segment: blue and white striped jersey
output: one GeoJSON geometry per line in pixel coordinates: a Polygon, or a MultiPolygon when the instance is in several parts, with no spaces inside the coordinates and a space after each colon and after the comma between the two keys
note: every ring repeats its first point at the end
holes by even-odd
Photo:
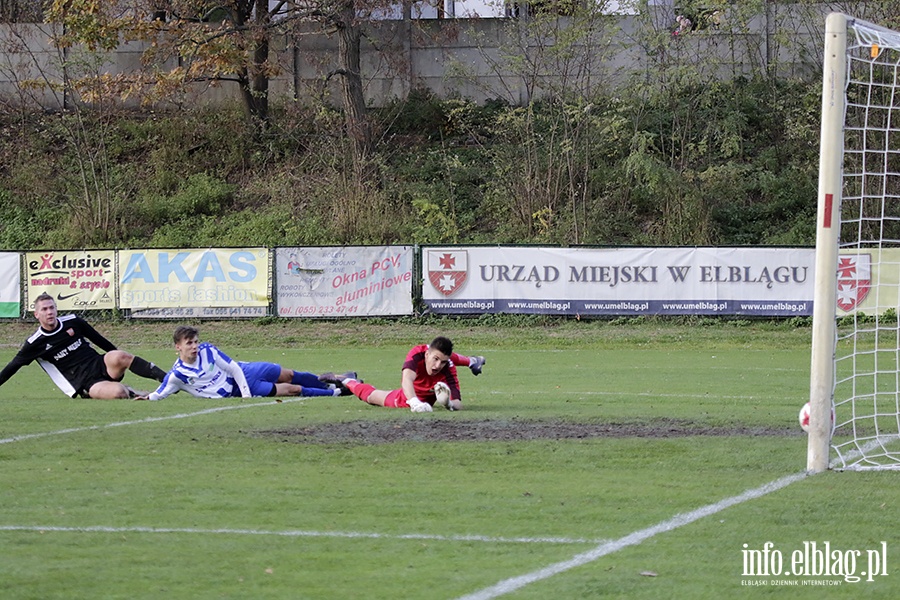
{"type": "Polygon", "coordinates": [[[219,398],[235,396],[249,397],[252,395],[245,375],[237,361],[233,360],[211,343],[203,342],[199,345],[196,363],[190,364],[184,363],[180,358],[176,360],[172,368],[166,375],[159,387],[149,395],[149,400],[160,400],[182,389],[195,396],[205,398],[219,398]]]}

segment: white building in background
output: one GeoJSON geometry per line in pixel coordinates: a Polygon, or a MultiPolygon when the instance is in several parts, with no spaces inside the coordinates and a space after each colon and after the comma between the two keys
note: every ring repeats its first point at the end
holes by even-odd
{"type": "MultiPolygon", "coordinates": [[[[517,4],[527,4],[527,1],[517,2],[513,0],[427,0],[413,3],[411,7],[411,15],[413,19],[421,19],[458,18],[462,19],[475,18],[501,18],[515,16],[518,12],[517,4]]],[[[593,0],[602,6],[603,13],[613,15],[632,15],[638,13],[639,0],[593,0]]],[[[371,18],[382,20],[401,20],[403,16],[402,4],[397,4],[390,8],[373,11],[371,18]]],[[[648,5],[672,5],[673,0],[649,0],[648,5]]],[[[281,4],[280,0],[269,0],[270,9],[274,9],[281,4]]]]}
{"type": "MultiPolygon", "coordinates": [[[[506,2],[502,0],[443,0],[443,14],[439,15],[437,8],[432,3],[420,2],[413,5],[412,18],[426,19],[447,18],[501,18],[513,16],[516,4],[527,4],[527,2],[506,2]]],[[[607,14],[637,14],[637,0],[594,0],[603,5],[603,12],[607,14]]],[[[384,18],[402,19],[402,9],[398,5],[396,13],[384,18]]],[[[649,4],[671,4],[673,0],[650,0],[649,4]]]]}

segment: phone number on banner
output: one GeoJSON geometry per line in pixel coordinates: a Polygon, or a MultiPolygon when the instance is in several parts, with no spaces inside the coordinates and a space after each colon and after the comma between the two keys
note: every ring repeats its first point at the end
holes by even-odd
{"type": "Polygon", "coordinates": [[[318,306],[312,305],[304,305],[306,306],[280,307],[279,312],[280,316],[333,316],[354,315],[359,314],[359,306],[346,306],[322,305],[318,306]]]}

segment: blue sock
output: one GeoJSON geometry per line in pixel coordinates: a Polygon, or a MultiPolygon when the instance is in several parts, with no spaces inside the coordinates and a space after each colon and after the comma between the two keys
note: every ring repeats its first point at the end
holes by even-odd
{"type": "Polygon", "coordinates": [[[304,386],[302,391],[301,396],[334,396],[335,394],[334,390],[328,389],[323,389],[308,387],[304,386]]]}
{"type": "Polygon", "coordinates": [[[291,384],[300,385],[304,387],[304,389],[309,388],[313,388],[325,390],[329,389],[328,384],[321,382],[315,374],[307,372],[302,372],[294,371],[292,377],[291,384]]]}

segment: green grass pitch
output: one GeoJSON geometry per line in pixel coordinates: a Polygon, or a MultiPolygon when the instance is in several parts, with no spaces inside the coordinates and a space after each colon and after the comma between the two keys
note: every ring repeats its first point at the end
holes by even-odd
{"type": "MultiPolygon", "coordinates": [[[[516,325],[438,321],[421,323],[389,322],[204,323],[200,334],[239,360],[267,360],[310,371],[354,369],[377,387],[394,388],[407,348],[441,333],[454,338],[458,352],[488,357],[481,377],[460,369],[465,411],[421,415],[367,406],[354,398],[204,400],[178,395],[160,402],[71,400],[62,396],[36,366],[27,367],[0,389],[0,598],[27,599],[331,599],[760,598],[900,598],[900,548],[897,517],[900,482],[897,472],[829,473],[803,478],[807,443],[796,417],[809,392],[809,330],[768,323],[528,323],[516,325]],[[783,575],[811,543],[833,552],[833,575],[783,575]],[[780,576],[746,575],[748,556],[770,542],[765,567],[782,558],[780,576]],[[848,582],[851,555],[856,576],[879,559],[878,574],[848,582]]],[[[168,368],[174,357],[169,338],[173,323],[95,325],[116,344],[168,368]]],[[[34,326],[13,323],[0,332],[0,360],[4,365],[34,326]]],[[[125,383],[145,383],[129,373],[125,383]]]]}

